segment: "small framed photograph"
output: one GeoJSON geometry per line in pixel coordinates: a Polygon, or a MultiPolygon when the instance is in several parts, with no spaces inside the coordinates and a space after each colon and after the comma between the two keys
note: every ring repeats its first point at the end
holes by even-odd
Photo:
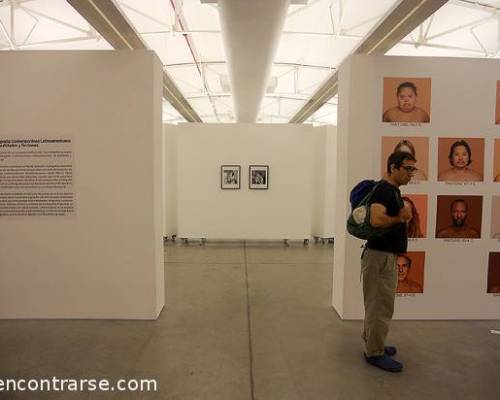
{"type": "Polygon", "coordinates": [[[241,165],[221,165],[221,189],[240,189],[241,177],[241,165]]]}
{"type": "Polygon", "coordinates": [[[249,165],[249,189],[268,189],[269,185],[269,166],[259,165],[249,165]]]}

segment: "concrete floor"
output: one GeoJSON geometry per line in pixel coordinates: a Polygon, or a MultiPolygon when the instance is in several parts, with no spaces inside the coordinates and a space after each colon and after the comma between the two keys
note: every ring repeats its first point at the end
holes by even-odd
{"type": "Polygon", "coordinates": [[[167,306],[157,321],[0,321],[0,378],[70,377],[75,378],[156,378],[160,389],[155,393],[0,393],[0,399],[137,399],[198,400],[233,400],[422,399],[500,399],[500,335],[490,334],[489,329],[500,329],[500,321],[456,321],[446,322],[408,321],[394,322],[390,334],[391,344],[397,345],[400,353],[397,357],[406,367],[402,374],[386,373],[368,365],[363,361],[360,334],[362,322],[342,322],[330,306],[333,245],[313,243],[307,247],[293,242],[289,248],[281,243],[208,243],[203,246],[197,244],[167,244],[165,248],[167,295],[167,306]]]}

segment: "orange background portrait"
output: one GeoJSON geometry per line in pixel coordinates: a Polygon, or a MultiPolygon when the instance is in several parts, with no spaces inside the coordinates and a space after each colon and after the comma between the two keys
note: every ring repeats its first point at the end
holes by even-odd
{"type": "Polygon", "coordinates": [[[500,252],[490,252],[489,255],[488,282],[487,280],[487,293],[500,293],[500,252]],[[492,290],[494,285],[497,287],[497,290],[492,290]]]}
{"type": "MultiPolygon", "coordinates": [[[[405,253],[412,261],[412,263],[408,273],[408,279],[417,283],[422,287],[422,292],[424,292],[424,274],[425,256],[425,252],[421,251],[416,251],[414,252],[409,252],[405,253]]],[[[396,293],[402,293],[398,288],[396,293]]]]}
{"type": "Polygon", "coordinates": [[[493,173],[493,179],[499,175],[500,175],[500,139],[495,139],[494,144],[494,154],[493,173]]]}
{"type": "Polygon", "coordinates": [[[437,198],[437,212],[436,233],[452,224],[450,208],[452,202],[457,199],[462,199],[468,204],[468,210],[466,222],[468,226],[477,230],[481,235],[482,206],[483,200],[482,196],[474,196],[468,195],[464,196],[458,195],[439,195],[437,198]]]}
{"type": "Polygon", "coordinates": [[[427,206],[428,202],[426,194],[403,194],[403,197],[409,197],[413,202],[418,212],[420,220],[420,228],[424,236],[427,237],[427,206]]]}
{"type": "Polygon", "coordinates": [[[451,167],[448,156],[452,145],[457,141],[463,140],[467,142],[471,149],[471,156],[472,162],[469,167],[479,173],[484,177],[484,138],[438,138],[438,175],[451,167]]]}
{"type": "Polygon", "coordinates": [[[491,238],[495,234],[500,232],[500,196],[493,196],[492,199],[492,204],[491,225],[491,238]]]}
{"type": "Polygon", "coordinates": [[[497,81],[496,100],[496,107],[495,120],[496,124],[500,124],[500,81],[497,81]]]}
{"type": "Polygon", "coordinates": [[[429,137],[390,137],[384,136],[382,139],[382,147],[381,170],[382,176],[387,172],[387,160],[389,156],[394,150],[395,146],[402,140],[408,140],[414,145],[417,160],[416,167],[428,177],[429,147],[429,137]]]}
{"type": "Polygon", "coordinates": [[[424,110],[431,118],[431,78],[420,78],[398,77],[386,77],[383,82],[383,101],[382,114],[389,109],[398,106],[397,95],[397,89],[400,84],[404,82],[412,82],[417,88],[417,99],[416,106],[424,110]]]}

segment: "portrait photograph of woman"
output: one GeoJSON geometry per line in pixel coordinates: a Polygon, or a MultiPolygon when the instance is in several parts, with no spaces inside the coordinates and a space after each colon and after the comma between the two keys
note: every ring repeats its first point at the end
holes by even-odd
{"type": "Polygon", "coordinates": [[[431,90],[431,78],[389,78],[384,78],[383,87],[383,107],[382,122],[399,122],[430,123],[431,90]]]}
{"type": "Polygon", "coordinates": [[[411,219],[407,223],[407,230],[408,238],[423,238],[427,236],[427,194],[404,194],[403,199],[404,203],[408,205],[411,210],[411,219]]]}
{"type": "Polygon", "coordinates": [[[459,182],[463,182],[470,181],[479,182],[483,181],[484,163],[484,138],[439,138],[438,150],[439,154],[438,159],[438,181],[459,182]]]}

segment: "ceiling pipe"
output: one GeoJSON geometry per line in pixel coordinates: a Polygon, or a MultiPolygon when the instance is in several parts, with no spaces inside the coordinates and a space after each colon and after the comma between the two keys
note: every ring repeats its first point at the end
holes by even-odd
{"type": "Polygon", "coordinates": [[[287,15],[288,7],[292,0],[218,0],[222,32],[228,64],[230,82],[234,98],[234,104],[237,122],[255,122],[265,93],[275,55],[287,15]]]}

